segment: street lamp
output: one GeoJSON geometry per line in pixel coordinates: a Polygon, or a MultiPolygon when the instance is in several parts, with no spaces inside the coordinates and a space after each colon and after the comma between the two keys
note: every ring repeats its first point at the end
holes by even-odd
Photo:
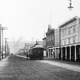
{"type": "Polygon", "coordinates": [[[68,7],[71,11],[73,7],[74,8],[72,5],[72,0],[69,0],[70,2],[68,7]]]}

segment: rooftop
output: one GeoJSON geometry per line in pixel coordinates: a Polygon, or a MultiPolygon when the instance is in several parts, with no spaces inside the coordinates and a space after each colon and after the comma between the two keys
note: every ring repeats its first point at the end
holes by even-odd
{"type": "Polygon", "coordinates": [[[76,16],[74,17],[60,26],[59,28],[65,27],[64,26],[69,24],[77,20],[79,18],[76,16]]]}

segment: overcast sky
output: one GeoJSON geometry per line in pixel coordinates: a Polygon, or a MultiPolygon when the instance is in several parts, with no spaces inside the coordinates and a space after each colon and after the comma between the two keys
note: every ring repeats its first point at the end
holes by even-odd
{"type": "Polygon", "coordinates": [[[22,39],[30,41],[33,40],[33,41],[37,40],[41,40],[42,39],[44,34],[47,30],[48,26],[48,24],[51,24],[52,26],[52,28],[56,28],[60,25],[74,16],[80,16],[80,0],[72,0],[73,2],[74,9],[72,11],[68,10],[69,0],[0,0],[0,24],[2,24],[2,26],[8,27],[8,30],[5,30],[6,35],[4,36],[7,36],[9,40],[14,40],[12,39],[16,40],[20,38],[24,38],[22,39]]]}

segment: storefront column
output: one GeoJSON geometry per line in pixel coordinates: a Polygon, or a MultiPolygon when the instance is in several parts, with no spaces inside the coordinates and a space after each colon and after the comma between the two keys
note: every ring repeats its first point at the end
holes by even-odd
{"type": "Polygon", "coordinates": [[[61,48],[61,60],[63,56],[63,48],[61,48]]]}
{"type": "Polygon", "coordinates": [[[56,58],[56,46],[55,48],[55,60],[56,58]]]}
{"type": "Polygon", "coordinates": [[[50,48],[49,50],[49,58],[50,56],[50,48]]]}
{"type": "Polygon", "coordinates": [[[76,45],[75,48],[75,62],[77,58],[76,53],[76,45]]]}
{"type": "Polygon", "coordinates": [[[50,56],[51,52],[50,54],[50,48],[49,51],[49,58],[50,56]]]}
{"type": "Polygon", "coordinates": [[[48,59],[49,57],[49,48],[48,50],[48,59]]]}
{"type": "Polygon", "coordinates": [[[70,62],[71,60],[71,46],[69,47],[70,49],[70,62]]]}
{"type": "Polygon", "coordinates": [[[65,47],[65,60],[67,60],[67,47],[65,47]]]}
{"type": "Polygon", "coordinates": [[[49,55],[50,53],[50,59],[51,57],[51,49],[48,50],[50,50],[49,55]]]}

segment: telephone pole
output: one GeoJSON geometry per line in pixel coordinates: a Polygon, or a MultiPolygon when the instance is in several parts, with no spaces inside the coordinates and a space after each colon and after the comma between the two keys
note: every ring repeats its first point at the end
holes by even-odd
{"type": "Polygon", "coordinates": [[[1,23],[0,25],[0,61],[1,59],[1,23]]]}
{"type": "Polygon", "coordinates": [[[3,31],[6,30],[7,27],[2,27],[1,23],[0,25],[0,59],[3,58],[3,31]]]}
{"type": "Polygon", "coordinates": [[[7,54],[7,38],[5,38],[5,58],[7,54]]]}
{"type": "Polygon", "coordinates": [[[4,54],[3,51],[3,31],[7,29],[7,27],[2,27],[2,59],[4,54]]]}

